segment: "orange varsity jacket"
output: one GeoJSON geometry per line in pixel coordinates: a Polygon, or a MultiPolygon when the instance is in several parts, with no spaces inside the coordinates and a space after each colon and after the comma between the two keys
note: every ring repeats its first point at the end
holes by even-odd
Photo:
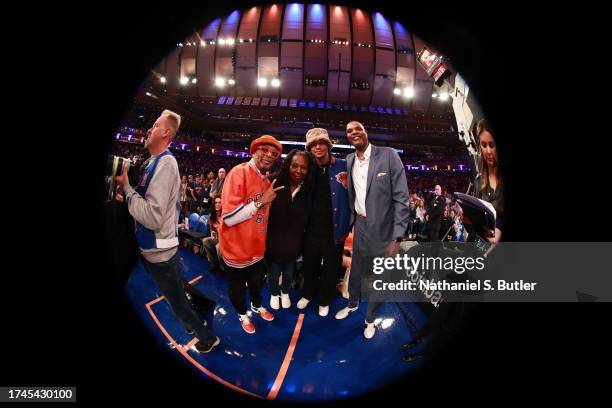
{"type": "Polygon", "coordinates": [[[219,229],[219,238],[221,254],[226,264],[231,267],[242,268],[252,265],[263,258],[265,250],[269,205],[256,211],[254,215],[241,222],[231,226],[227,225],[228,221],[245,218],[243,211],[248,211],[248,205],[261,197],[263,193],[271,184],[269,180],[262,175],[252,160],[236,166],[230,170],[226,177],[222,194],[222,217],[219,229]]]}

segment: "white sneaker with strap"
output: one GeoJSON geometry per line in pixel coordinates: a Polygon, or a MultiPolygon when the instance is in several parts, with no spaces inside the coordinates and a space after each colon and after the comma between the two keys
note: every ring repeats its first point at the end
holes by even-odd
{"type": "Polygon", "coordinates": [[[358,308],[358,306],[354,307],[355,308],[346,307],[342,309],[336,313],[335,318],[339,320],[344,319],[351,313],[357,310],[358,308]]]}
{"type": "Polygon", "coordinates": [[[364,330],[364,337],[367,339],[371,339],[375,334],[376,329],[374,323],[368,323],[366,320],[365,324],[366,326],[364,330]]]}

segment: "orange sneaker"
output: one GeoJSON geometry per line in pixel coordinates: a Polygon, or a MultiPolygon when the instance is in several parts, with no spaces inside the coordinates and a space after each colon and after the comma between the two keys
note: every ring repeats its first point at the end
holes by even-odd
{"type": "Polygon", "coordinates": [[[271,321],[274,320],[274,315],[262,306],[258,307],[260,308],[255,308],[251,303],[251,310],[255,313],[260,314],[261,318],[267,321],[271,321]]]}
{"type": "Polygon", "coordinates": [[[254,334],[256,330],[254,325],[251,321],[247,315],[240,315],[239,319],[242,327],[245,332],[249,334],[254,334]]]}

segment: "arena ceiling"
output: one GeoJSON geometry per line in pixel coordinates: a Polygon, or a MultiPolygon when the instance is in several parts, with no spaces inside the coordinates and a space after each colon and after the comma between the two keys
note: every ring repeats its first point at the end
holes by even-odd
{"type": "Polygon", "coordinates": [[[365,123],[374,139],[390,141],[438,145],[453,145],[459,143],[450,99],[443,88],[439,88],[415,59],[425,44],[398,21],[391,20],[379,13],[335,5],[290,3],[258,6],[245,10],[236,10],[224,17],[215,19],[184,40],[153,69],[137,99],[141,103],[170,105],[194,121],[211,130],[256,131],[264,126],[270,132],[303,134],[304,129],[320,125],[341,136],[346,122],[354,118],[365,123]]]}

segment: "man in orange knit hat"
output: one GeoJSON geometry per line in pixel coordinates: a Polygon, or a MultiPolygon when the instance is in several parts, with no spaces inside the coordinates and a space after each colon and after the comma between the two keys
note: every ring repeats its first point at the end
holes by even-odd
{"type": "Polygon", "coordinates": [[[282,145],[273,136],[263,135],[250,144],[251,161],[236,166],[227,174],[222,193],[222,218],[219,229],[220,250],[227,269],[231,302],[238,313],[242,328],[249,334],[255,333],[255,326],[247,314],[246,304],[246,285],[250,291],[251,302],[250,309],[266,321],[274,320],[274,316],[261,305],[261,290],[265,268],[263,260],[265,249],[269,204],[276,198],[276,191],[284,187],[274,188],[274,182],[270,182],[265,176],[282,153],[282,145]]]}

